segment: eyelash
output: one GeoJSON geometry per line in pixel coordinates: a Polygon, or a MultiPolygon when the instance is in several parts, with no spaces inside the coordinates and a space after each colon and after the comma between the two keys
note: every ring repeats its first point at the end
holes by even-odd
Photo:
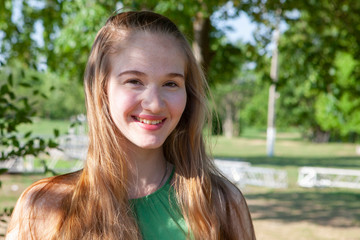
{"type": "MultiPolygon", "coordinates": [[[[136,79],[130,79],[126,81],[125,84],[141,85],[142,85],[142,82],[140,80],[136,79]]],[[[174,87],[178,87],[179,86],[176,82],[170,81],[171,82],[166,82],[164,85],[164,86],[174,88],[174,87]]]]}
{"type": "Polygon", "coordinates": [[[130,79],[125,82],[127,83],[137,85],[142,84],[140,80],[136,79],[130,79]]]}
{"type": "Polygon", "coordinates": [[[175,82],[168,82],[164,84],[165,86],[174,87],[178,87],[178,84],[175,82]]]}

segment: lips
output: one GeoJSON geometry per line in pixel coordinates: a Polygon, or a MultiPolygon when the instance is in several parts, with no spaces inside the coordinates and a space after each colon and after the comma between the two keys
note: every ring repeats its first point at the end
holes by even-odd
{"type": "Polygon", "coordinates": [[[163,123],[166,119],[167,118],[159,119],[151,119],[149,118],[153,118],[155,117],[150,117],[142,118],[137,116],[133,116],[133,118],[139,122],[149,125],[157,125],[163,123]]]}

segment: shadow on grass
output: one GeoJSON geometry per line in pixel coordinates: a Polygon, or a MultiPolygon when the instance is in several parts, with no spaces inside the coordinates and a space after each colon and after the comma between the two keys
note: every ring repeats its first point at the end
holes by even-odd
{"type": "Polygon", "coordinates": [[[254,219],[268,219],[277,220],[285,222],[289,222],[308,221],[316,224],[337,227],[360,227],[360,210],[359,206],[360,196],[360,191],[354,192],[330,189],[310,189],[308,190],[300,190],[297,192],[272,192],[251,194],[251,193],[246,194],[246,198],[249,204],[250,210],[254,219]]]}
{"type": "Polygon", "coordinates": [[[248,156],[243,158],[235,157],[222,157],[218,156],[214,158],[233,160],[236,161],[244,161],[249,162],[253,165],[267,165],[277,167],[283,167],[290,166],[301,167],[305,166],[320,167],[345,168],[360,168],[360,157],[278,157],[256,156],[248,156]]]}

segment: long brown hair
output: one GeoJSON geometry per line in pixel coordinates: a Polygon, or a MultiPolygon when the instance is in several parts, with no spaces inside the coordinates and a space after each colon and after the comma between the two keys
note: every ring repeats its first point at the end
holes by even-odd
{"type": "Polygon", "coordinates": [[[134,32],[143,31],[171,36],[183,51],[186,57],[185,81],[187,96],[187,103],[183,114],[176,128],[165,141],[163,148],[166,159],[175,165],[174,184],[176,198],[189,229],[189,238],[202,239],[253,239],[253,230],[249,215],[244,218],[237,205],[238,201],[234,198],[242,193],[234,194],[232,185],[218,172],[213,163],[206,152],[202,133],[207,114],[207,84],[203,73],[196,61],[189,44],[173,22],[161,15],[146,11],[140,12],[124,12],[111,16],[98,33],[94,42],[85,72],[84,80],[89,131],[89,147],[84,169],[78,174],[72,193],[67,195],[62,202],[61,215],[62,219],[56,229],[55,239],[141,239],[141,235],[129,205],[127,189],[127,158],[126,151],[123,147],[124,137],[116,127],[110,115],[107,93],[107,84],[111,68],[110,55],[116,53],[121,42],[134,32]],[[240,222],[234,222],[229,219],[234,215],[240,222]],[[239,227],[243,235],[239,237],[239,227]]]}

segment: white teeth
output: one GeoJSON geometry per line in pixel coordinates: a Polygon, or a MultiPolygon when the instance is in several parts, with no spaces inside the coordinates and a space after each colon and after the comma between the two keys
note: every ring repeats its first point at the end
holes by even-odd
{"type": "Polygon", "coordinates": [[[161,120],[149,120],[137,117],[136,118],[137,120],[143,123],[151,125],[155,125],[160,123],[163,121],[161,120]]]}

